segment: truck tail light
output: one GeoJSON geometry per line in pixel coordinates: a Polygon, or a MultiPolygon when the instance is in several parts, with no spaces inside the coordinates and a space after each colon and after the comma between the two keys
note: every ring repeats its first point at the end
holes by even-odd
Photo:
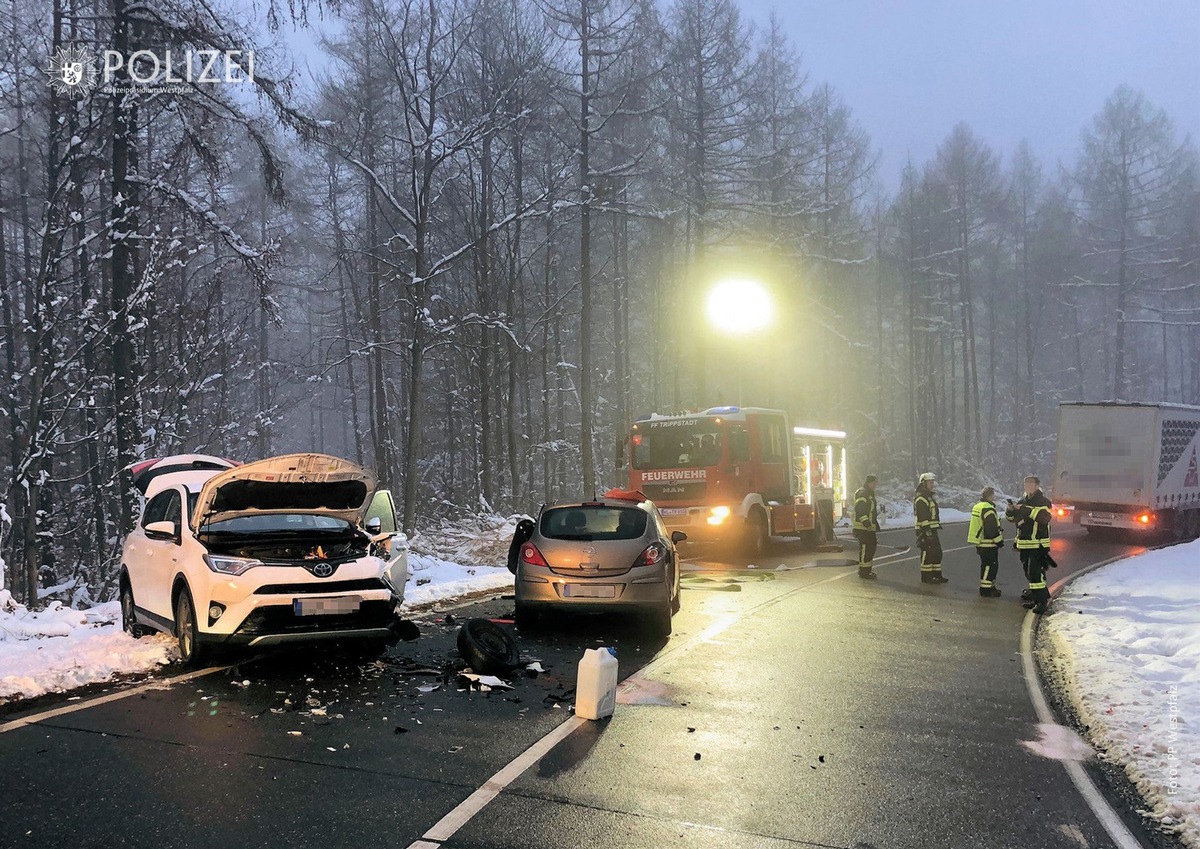
{"type": "Polygon", "coordinates": [[[544,557],[537,547],[531,543],[526,543],[522,546],[520,558],[523,563],[534,566],[544,567],[548,568],[548,564],[544,557]]]}
{"type": "Polygon", "coordinates": [[[648,545],[635,561],[634,566],[653,566],[662,563],[666,556],[666,547],[658,543],[653,543],[648,545]]]}
{"type": "Polygon", "coordinates": [[[1141,513],[1137,518],[1138,522],[1144,525],[1148,525],[1152,520],[1153,516],[1149,513],[1141,513]]]}

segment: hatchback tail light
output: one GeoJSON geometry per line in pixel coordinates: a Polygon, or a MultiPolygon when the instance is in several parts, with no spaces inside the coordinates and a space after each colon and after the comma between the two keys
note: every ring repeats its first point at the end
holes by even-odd
{"type": "Polygon", "coordinates": [[[667,554],[666,547],[661,544],[656,542],[648,545],[635,561],[634,566],[652,566],[662,563],[667,554]]]}
{"type": "Polygon", "coordinates": [[[531,543],[526,543],[522,546],[520,558],[522,562],[530,565],[548,568],[548,564],[544,557],[537,547],[531,543]]]}

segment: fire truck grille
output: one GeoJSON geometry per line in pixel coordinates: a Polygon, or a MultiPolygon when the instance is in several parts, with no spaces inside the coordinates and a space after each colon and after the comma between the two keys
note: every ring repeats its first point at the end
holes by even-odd
{"type": "Polygon", "coordinates": [[[642,490],[651,501],[674,501],[701,500],[705,493],[705,485],[702,481],[695,483],[679,483],[647,484],[643,485],[642,490]]]}

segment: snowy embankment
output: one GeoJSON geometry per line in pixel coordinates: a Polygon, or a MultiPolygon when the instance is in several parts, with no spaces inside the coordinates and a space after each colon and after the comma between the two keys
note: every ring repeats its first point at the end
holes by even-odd
{"type": "Polygon", "coordinates": [[[1146,814],[1165,828],[1177,832],[1186,845],[1200,849],[1200,541],[1196,541],[1120,560],[1073,581],[1054,604],[1053,614],[1042,621],[1043,660],[1058,679],[1094,746],[1110,761],[1121,765],[1150,807],[1146,814]]]}
{"type": "Polygon", "coordinates": [[[0,590],[0,702],[21,698],[30,698],[109,680],[118,675],[148,672],[177,658],[173,639],[165,635],[155,635],[136,640],[121,630],[119,606],[114,601],[84,610],[65,608],[53,601],[45,610],[34,612],[13,602],[7,590],[0,590]]]}
{"type": "MultiPolygon", "coordinates": [[[[34,612],[14,602],[10,593],[0,587],[0,702],[70,690],[84,685],[108,681],[117,676],[149,672],[178,658],[173,639],[160,633],[135,640],[121,630],[119,607],[115,601],[80,610],[71,609],[54,600],[43,610],[34,612]]],[[[424,606],[478,592],[511,589],[513,580],[505,565],[509,542],[519,517],[484,516],[453,524],[447,523],[414,537],[409,557],[409,578],[405,595],[406,607],[424,606]]]]}
{"type": "Polygon", "coordinates": [[[478,592],[493,590],[511,590],[514,578],[506,567],[508,549],[517,523],[523,516],[482,515],[465,520],[447,521],[427,531],[416,534],[410,542],[409,575],[405,596],[406,607],[421,606],[478,592]]]}

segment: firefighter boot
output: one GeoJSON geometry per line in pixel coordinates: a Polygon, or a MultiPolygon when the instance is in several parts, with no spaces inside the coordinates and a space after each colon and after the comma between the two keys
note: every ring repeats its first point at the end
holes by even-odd
{"type": "Polygon", "coordinates": [[[864,566],[860,565],[858,568],[858,576],[860,579],[871,580],[876,579],[877,575],[873,570],[871,566],[864,566]]]}
{"type": "Polygon", "coordinates": [[[979,594],[982,597],[1000,597],[1002,593],[999,588],[993,586],[991,587],[980,587],[979,594]]]}
{"type": "Polygon", "coordinates": [[[929,573],[929,583],[940,584],[948,583],[949,579],[943,576],[941,569],[939,568],[929,573]]]}

